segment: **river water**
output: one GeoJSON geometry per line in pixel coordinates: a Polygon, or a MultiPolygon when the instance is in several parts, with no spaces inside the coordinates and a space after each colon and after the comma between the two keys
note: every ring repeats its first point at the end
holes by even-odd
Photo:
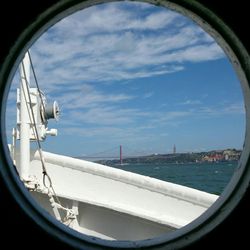
{"type": "Polygon", "coordinates": [[[117,165],[114,167],[128,171],[133,172],[159,179],[165,181],[187,186],[193,188],[208,192],[213,194],[220,195],[226,186],[229,182],[233,174],[238,162],[233,162],[208,163],[176,164],[133,164],[117,165]]]}

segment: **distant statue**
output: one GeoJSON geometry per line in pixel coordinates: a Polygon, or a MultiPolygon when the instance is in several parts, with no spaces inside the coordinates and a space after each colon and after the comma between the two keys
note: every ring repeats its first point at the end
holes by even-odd
{"type": "Polygon", "coordinates": [[[173,150],[173,154],[176,154],[176,145],[174,143],[173,150]]]}

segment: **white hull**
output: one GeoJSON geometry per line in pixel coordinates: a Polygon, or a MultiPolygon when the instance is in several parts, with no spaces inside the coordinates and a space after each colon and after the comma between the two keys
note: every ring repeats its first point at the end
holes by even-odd
{"type": "MultiPolygon", "coordinates": [[[[102,165],[69,157],[44,152],[47,171],[52,179],[53,187],[63,206],[74,210],[77,215],[77,219],[71,225],[74,229],[85,234],[107,239],[116,240],[138,240],[151,238],[179,228],[189,223],[198,217],[209,207],[214,203],[218,196],[186,187],[166,182],[102,165]]],[[[48,196],[42,182],[43,177],[41,163],[38,152],[31,152],[30,175],[34,177],[39,181],[39,188],[31,193],[41,206],[45,208],[53,217],[54,215],[48,196]]],[[[20,159],[17,152],[15,159],[20,159]]],[[[17,170],[19,167],[19,162],[17,161],[17,170]]]]}

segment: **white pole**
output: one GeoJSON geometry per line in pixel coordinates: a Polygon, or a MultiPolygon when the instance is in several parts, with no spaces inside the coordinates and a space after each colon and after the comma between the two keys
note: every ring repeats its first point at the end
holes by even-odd
{"type": "Polygon", "coordinates": [[[12,133],[12,157],[14,165],[16,165],[16,128],[13,128],[12,133]]]}
{"type": "Polygon", "coordinates": [[[20,88],[20,176],[22,180],[28,180],[29,175],[30,155],[30,125],[31,127],[29,116],[29,111],[26,107],[30,105],[29,102],[28,93],[26,85],[26,81],[27,82],[29,87],[30,75],[30,63],[28,55],[28,53],[26,53],[21,64],[20,65],[20,73],[21,77],[20,88]]]}

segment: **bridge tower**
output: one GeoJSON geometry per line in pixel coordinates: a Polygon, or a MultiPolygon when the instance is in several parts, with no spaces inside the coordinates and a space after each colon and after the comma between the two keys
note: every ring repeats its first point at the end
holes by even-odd
{"type": "Polygon", "coordinates": [[[120,145],[120,164],[122,165],[123,164],[122,153],[122,145],[120,145]]]}

